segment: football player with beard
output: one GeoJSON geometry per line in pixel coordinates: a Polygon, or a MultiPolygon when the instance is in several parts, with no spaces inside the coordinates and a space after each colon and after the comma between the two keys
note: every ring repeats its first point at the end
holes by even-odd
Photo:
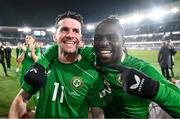
{"type": "Polygon", "coordinates": [[[53,37],[54,41],[58,44],[58,50],[55,52],[51,52],[52,55],[58,52],[58,58],[54,58],[56,59],[51,62],[51,67],[50,65],[49,70],[45,75],[45,70],[40,64],[36,64],[32,66],[30,70],[26,73],[25,78],[26,83],[23,84],[19,93],[14,100],[11,106],[9,113],[9,118],[27,117],[29,114],[26,113],[26,107],[27,103],[33,94],[39,90],[40,95],[35,115],[36,118],[88,118],[88,114],[90,106],[92,109],[92,117],[102,119],[104,116],[102,108],[106,104],[103,96],[98,94],[104,90],[103,82],[100,78],[95,68],[83,57],[79,54],[78,49],[82,45],[80,44],[81,40],[82,32],[83,25],[82,16],[73,12],[68,11],[58,16],[55,23],[56,31],[53,37]]]}

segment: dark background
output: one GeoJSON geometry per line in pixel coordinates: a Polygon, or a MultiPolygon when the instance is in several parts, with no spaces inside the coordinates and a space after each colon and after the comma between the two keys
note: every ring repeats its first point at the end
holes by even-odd
{"type": "Polygon", "coordinates": [[[57,15],[69,10],[77,12],[83,15],[85,23],[90,23],[99,21],[109,16],[110,15],[116,15],[114,14],[122,15],[138,11],[143,10],[147,8],[151,8],[153,6],[158,6],[177,1],[178,0],[48,0],[50,1],[44,0],[45,1],[39,0],[0,0],[0,26],[23,26],[40,27],[51,26],[54,24],[54,20],[57,15]]]}

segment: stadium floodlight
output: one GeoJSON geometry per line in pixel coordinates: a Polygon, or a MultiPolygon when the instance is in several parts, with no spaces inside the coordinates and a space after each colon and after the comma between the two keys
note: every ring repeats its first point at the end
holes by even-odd
{"type": "Polygon", "coordinates": [[[119,18],[119,22],[122,24],[125,24],[126,23],[126,19],[125,18],[121,18],[120,20],[119,18]]]}
{"type": "Polygon", "coordinates": [[[146,36],[151,37],[154,35],[151,33],[146,36]]]}
{"type": "Polygon", "coordinates": [[[119,22],[122,24],[137,23],[138,23],[142,21],[145,17],[143,15],[139,14],[134,14],[134,15],[130,17],[124,18],[119,19],[119,22]]]}
{"type": "Polygon", "coordinates": [[[139,14],[134,14],[133,16],[129,18],[129,22],[134,23],[138,23],[144,19],[144,16],[139,14]]]}
{"type": "Polygon", "coordinates": [[[151,13],[147,15],[147,17],[153,20],[156,20],[161,18],[168,13],[169,13],[169,11],[165,11],[165,10],[158,8],[160,9],[157,8],[153,10],[151,11],[153,12],[149,12],[151,13]]]}
{"type": "Polygon", "coordinates": [[[86,27],[87,30],[92,30],[96,27],[92,24],[88,24],[86,27]]]}
{"type": "Polygon", "coordinates": [[[171,9],[172,14],[173,13],[177,13],[178,12],[178,8],[175,7],[171,9]]]}
{"type": "Polygon", "coordinates": [[[25,28],[18,28],[18,31],[21,31],[26,33],[31,32],[31,29],[27,27],[23,27],[25,28]]]}
{"type": "Polygon", "coordinates": [[[56,27],[50,27],[52,28],[47,28],[46,31],[54,33],[56,29],[54,28],[56,27]]]}

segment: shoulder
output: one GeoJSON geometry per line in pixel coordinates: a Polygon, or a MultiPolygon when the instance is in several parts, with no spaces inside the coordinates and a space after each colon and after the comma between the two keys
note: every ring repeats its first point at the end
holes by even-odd
{"type": "Polygon", "coordinates": [[[130,67],[134,68],[139,69],[144,66],[151,65],[149,63],[143,60],[128,54],[126,54],[126,56],[123,62],[123,64],[124,64],[130,67]]]}
{"type": "Polygon", "coordinates": [[[89,61],[82,57],[81,61],[79,61],[79,62],[75,64],[77,68],[81,69],[84,74],[85,74],[90,78],[96,79],[98,77],[98,73],[96,69],[95,70],[95,66],[94,68],[91,63],[89,61]]]}

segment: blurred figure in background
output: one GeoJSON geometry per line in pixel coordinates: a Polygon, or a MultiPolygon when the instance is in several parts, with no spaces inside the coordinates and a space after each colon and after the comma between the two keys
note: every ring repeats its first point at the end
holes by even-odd
{"type": "Polygon", "coordinates": [[[12,50],[10,46],[10,43],[8,41],[6,44],[5,53],[5,57],[7,66],[7,70],[10,70],[11,68],[11,54],[12,50]]]}
{"type": "Polygon", "coordinates": [[[25,43],[23,44],[19,50],[19,54],[17,55],[19,55],[17,59],[18,63],[22,63],[21,66],[22,66],[21,73],[20,81],[20,85],[22,85],[24,81],[24,75],[25,73],[30,67],[38,58],[39,55],[40,57],[40,49],[35,47],[35,37],[32,35],[26,35],[25,39],[25,43]]]}
{"type": "Polygon", "coordinates": [[[167,46],[170,51],[171,55],[170,59],[171,63],[170,71],[171,69],[170,73],[171,71],[171,77],[173,78],[174,77],[174,73],[173,68],[175,64],[174,63],[174,57],[177,52],[176,49],[175,49],[171,39],[167,40],[167,46]]]}
{"type": "Polygon", "coordinates": [[[2,44],[2,42],[0,42],[0,63],[2,64],[4,71],[6,77],[7,75],[8,77],[7,72],[4,60],[5,52],[5,50],[2,44]]]}
{"type": "MultiPolygon", "coordinates": [[[[19,55],[17,60],[21,65],[20,81],[20,85],[21,87],[24,83],[24,76],[27,71],[33,63],[37,61],[38,57],[38,56],[42,55],[40,53],[40,48],[38,47],[36,47],[36,43],[35,40],[36,42],[35,36],[34,36],[30,34],[26,35],[25,39],[25,43],[23,44],[19,50],[19,55]]],[[[33,95],[34,104],[37,105],[38,100],[39,96],[39,94],[37,93],[33,95]]]]}
{"type": "Polygon", "coordinates": [[[19,72],[19,70],[21,63],[19,63],[17,59],[18,59],[19,53],[20,48],[22,47],[22,43],[20,42],[18,42],[16,49],[16,59],[17,63],[16,68],[17,66],[16,71],[17,72],[19,72]]]}
{"type": "Polygon", "coordinates": [[[172,41],[171,43],[171,39],[167,38],[164,38],[166,39],[162,42],[163,44],[163,45],[160,50],[158,56],[158,62],[161,68],[162,75],[167,78],[167,80],[171,81],[172,79],[172,77],[174,77],[173,69],[174,63],[173,57],[176,53],[177,52],[173,46],[172,41]]]}
{"type": "Polygon", "coordinates": [[[40,47],[40,51],[42,55],[46,50],[46,49],[43,42],[39,42],[40,47]]]}

